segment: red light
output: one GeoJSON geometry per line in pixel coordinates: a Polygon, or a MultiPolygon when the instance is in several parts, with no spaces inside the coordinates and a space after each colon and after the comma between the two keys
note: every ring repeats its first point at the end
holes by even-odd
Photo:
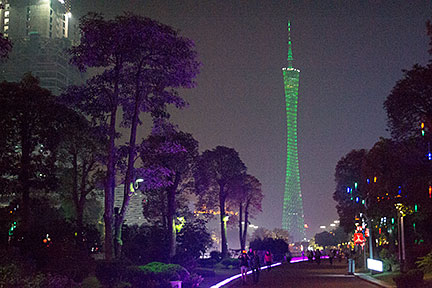
{"type": "Polygon", "coordinates": [[[47,239],[43,239],[43,243],[47,243],[47,239]]]}
{"type": "Polygon", "coordinates": [[[379,234],[381,234],[381,228],[379,228],[379,234]]]}
{"type": "Polygon", "coordinates": [[[432,198],[432,186],[429,186],[429,198],[432,198]]]}

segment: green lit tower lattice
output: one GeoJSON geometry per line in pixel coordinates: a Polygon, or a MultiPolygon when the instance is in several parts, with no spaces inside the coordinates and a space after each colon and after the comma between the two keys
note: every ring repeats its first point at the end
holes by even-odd
{"type": "Polygon", "coordinates": [[[305,240],[305,235],[303,205],[300,183],[299,163],[298,159],[297,138],[297,119],[298,93],[300,70],[292,67],[293,60],[290,30],[290,22],[288,22],[288,67],[282,69],[284,84],[285,99],[286,105],[287,127],[287,160],[285,186],[283,205],[282,228],[288,231],[296,242],[305,240]]]}

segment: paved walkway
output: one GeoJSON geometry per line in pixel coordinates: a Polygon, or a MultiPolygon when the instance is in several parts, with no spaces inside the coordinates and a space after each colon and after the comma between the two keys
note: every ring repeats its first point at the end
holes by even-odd
{"type": "Polygon", "coordinates": [[[241,279],[233,282],[224,286],[232,288],[237,287],[270,287],[274,288],[285,287],[304,288],[323,287],[341,287],[352,288],[357,287],[366,288],[373,287],[375,288],[380,286],[379,283],[372,283],[364,280],[357,276],[351,275],[347,275],[347,265],[344,260],[342,263],[337,263],[332,266],[326,261],[323,261],[320,266],[315,263],[308,263],[304,262],[292,264],[286,264],[273,268],[269,271],[265,270],[260,272],[260,281],[255,285],[252,280],[252,275],[248,275],[248,278],[246,284],[242,284],[241,279]]]}

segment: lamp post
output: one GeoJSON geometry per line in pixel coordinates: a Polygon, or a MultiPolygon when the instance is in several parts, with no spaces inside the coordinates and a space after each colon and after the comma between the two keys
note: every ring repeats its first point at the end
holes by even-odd
{"type": "Polygon", "coordinates": [[[399,254],[400,268],[401,272],[405,272],[405,262],[406,258],[405,249],[405,245],[404,224],[404,217],[409,214],[413,213],[412,209],[410,207],[406,206],[401,203],[396,203],[395,206],[398,212],[398,227],[400,230],[398,239],[400,243],[399,248],[399,254]]]}

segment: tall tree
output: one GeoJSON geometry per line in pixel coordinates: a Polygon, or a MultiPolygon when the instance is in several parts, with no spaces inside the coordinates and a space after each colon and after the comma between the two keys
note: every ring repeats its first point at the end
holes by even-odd
{"type": "Polygon", "coordinates": [[[262,211],[261,208],[261,204],[263,197],[262,189],[261,188],[261,184],[258,179],[250,175],[246,174],[239,177],[239,179],[232,184],[229,189],[232,189],[234,193],[232,200],[238,208],[239,213],[238,218],[239,234],[239,238],[241,250],[245,249],[247,237],[247,230],[250,223],[249,220],[250,217],[254,217],[257,213],[262,211]]]}
{"type": "Polygon", "coordinates": [[[7,57],[9,52],[10,52],[12,48],[12,44],[7,37],[5,37],[0,31],[0,59],[5,58],[7,57]]]}
{"type": "Polygon", "coordinates": [[[364,208],[361,204],[361,199],[365,199],[364,194],[364,187],[365,183],[361,180],[365,179],[362,174],[362,167],[367,151],[363,149],[359,150],[353,150],[343,157],[337,164],[335,173],[336,189],[333,195],[334,200],[339,204],[336,205],[340,220],[340,225],[348,232],[354,229],[354,224],[355,218],[364,208]]]}
{"type": "Polygon", "coordinates": [[[65,122],[65,108],[57,103],[50,91],[40,87],[38,80],[30,74],[26,74],[19,83],[4,82],[0,83],[0,171],[2,188],[10,190],[5,192],[12,192],[21,197],[22,222],[21,227],[25,233],[30,224],[30,192],[38,190],[48,191],[54,186],[56,177],[55,173],[56,149],[58,144],[59,134],[65,122]]]}
{"type": "MultiPolygon", "coordinates": [[[[99,14],[89,14],[82,19],[80,26],[82,36],[80,45],[72,49],[72,62],[82,69],[89,67],[106,68],[103,72],[89,80],[83,93],[75,93],[75,101],[79,107],[102,122],[109,121],[106,125],[109,138],[109,143],[107,149],[107,174],[105,182],[105,251],[107,260],[112,258],[113,202],[114,198],[116,150],[115,140],[118,135],[116,129],[117,122],[116,117],[120,105],[124,113],[122,124],[130,128],[124,183],[124,198],[123,203],[115,222],[114,228],[116,235],[120,235],[121,227],[130,199],[130,184],[134,176],[134,163],[137,158],[136,135],[138,127],[141,123],[140,118],[141,112],[147,112],[156,118],[167,117],[166,104],[173,104],[179,108],[183,107],[187,104],[177,93],[175,89],[181,87],[188,88],[194,85],[193,80],[198,72],[199,65],[192,41],[179,36],[178,32],[167,26],[147,18],[130,14],[119,16],[112,20],[106,20],[99,14]]],[[[121,244],[117,236],[116,247],[121,244]]]]}
{"type": "Polygon", "coordinates": [[[107,168],[104,187],[105,199],[104,204],[105,239],[104,243],[105,259],[110,260],[113,254],[113,232],[114,190],[116,184],[115,175],[116,150],[115,143],[115,139],[119,136],[116,130],[117,120],[117,112],[120,104],[122,93],[120,90],[121,84],[124,79],[124,70],[129,52],[127,44],[124,38],[124,32],[121,28],[116,26],[113,21],[105,21],[101,14],[89,13],[81,19],[79,28],[81,36],[80,44],[69,51],[72,56],[71,62],[83,71],[85,71],[89,68],[105,68],[104,72],[95,76],[87,82],[87,87],[70,87],[68,95],[68,100],[77,108],[100,121],[101,125],[106,126],[108,138],[108,143],[106,147],[107,154],[106,164],[107,168]]]}
{"type": "Polygon", "coordinates": [[[70,198],[74,205],[75,219],[78,232],[81,238],[84,228],[84,224],[83,220],[85,207],[89,199],[90,195],[97,188],[102,186],[104,173],[101,161],[103,160],[106,139],[99,129],[92,127],[90,122],[84,117],[75,111],[71,111],[68,116],[69,121],[66,125],[61,137],[58,161],[62,168],[62,186],[66,191],[66,198],[70,198]]]}
{"type": "Polygon", "coordinates": [[[228,215],[226,213],[226,202],[229,197],[233,196],[234,191],[227,186],[234,181],[240,176],[246,172],[246,167],[235,150],[224,146],[218,146],[212,150],[205,150],[199,159],[195,175],[197,192],[200,198],[199,205],[204,206],[208,209],[211,207],[218,207],[220,214],[221,239],[222,249],[222,256],[225,257],[228,253],[227,238],[226,223],[228,215]]]}
{"type": "Polygon", "coordinates": [[[169,255],[170,259],[175,255],[176,241],[175,216],[176,216],[176,196],[185,190],[189,190],[192,186],[192,169],[198,156],[198,142],[188,133],[173,131],[166,133],[158,134],[149,136],[145,142],[141,145],[141,156],[145,167],[158,166],[163,167],[171,171],[169,182],[171,183],[164,191],[166,196],[165,203],[167,220],[166,225],[169,245],[169,255]]]}
{"type": "MultiPolygon", "coordinates": [[[[141,123],[140,114],[146,112],[156,119],[167,115],[166,106],[172,104],[179,108],[183,108],[187,103],[179,95],[175,88],[191,88],[195,85],[194,80],[198,73],[199,63],[196,59],[197,55],[192,41],[182,37],[172,28],[145,17],[128,14],[115,18],[118,24],[125,27],[129,41],[128,45],[131,50],[128,63],[126,88],[131,91],[131,95],[122,106],[125,112],[123,118],[124,124],[130,126],[130,138],[128,144],[127,167],[124,182],[124,194],[123,203],[115,222],[116,235],[120,235],[122,225],[130,200],[130,185],[126,184],[133,182],[134,164],[137,157],[136,136],[138,127],[141,123]]],[[[170,198],[168,212],[172,213],[175,201],[175,192],[179,179],[173,179],[173,192],[168,194],[170,198]]],[[[169,236],[175,250],[175,236],[169,236]]]]}

